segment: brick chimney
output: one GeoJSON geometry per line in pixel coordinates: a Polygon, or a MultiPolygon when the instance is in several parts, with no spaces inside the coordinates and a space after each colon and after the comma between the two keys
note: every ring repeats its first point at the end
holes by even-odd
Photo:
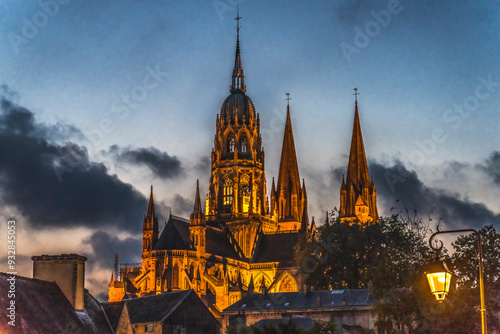
{"type": "Polygon", "coordinates": [[[84,293],[85,265],[86,257],[75,254],[62,254],[60,255],[51,255],[33,256],[33,278],[49,281],[56,282],[62,291],[73,306],[76,311],[82,311],[84,308],[84,293]]]}

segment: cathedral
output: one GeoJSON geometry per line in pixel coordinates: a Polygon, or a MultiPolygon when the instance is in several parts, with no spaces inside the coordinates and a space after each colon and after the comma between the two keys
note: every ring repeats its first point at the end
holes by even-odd
{"type": "MultiPolygon", "coordinates": [[[[109,286],[109,302],[172,291],[193,289],[216,316],[247,293],[258,292],[298,292],[302,286],[302,279],[298,273],[294,248],[301,236],[315,233],[315,223],[309,221],[307,195],[305,181],[300,178],[288,101],[278,177],[276,182],[272,178],[271,191],[268,196],[265,169],[265,157],[260,130],[260,118],[251,99],[247,95],[240,48],[240,29],[238,16],[236,47],[230,92],[216,117],[216,131],[211,157],[211,174],[204,206],[201,198],[198,180],[192,213],[188,220],[171,214],[160,236],[152,188],[147,211],[143,223],[142,264],[123,266],[118,277],[112,276],[109,286]]],[[[377,218],[376,193],[374,183],[369,176],[360,125],[356,98],[353,131],[347,176],[342,180],[340,214],[342,220],[358,220],[364,222],[377,218]]]]}

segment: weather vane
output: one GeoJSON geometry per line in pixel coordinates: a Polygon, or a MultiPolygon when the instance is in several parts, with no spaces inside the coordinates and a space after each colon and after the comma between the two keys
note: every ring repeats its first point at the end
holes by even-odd
{"type": "Polygon", "coordinates": [[[361,94],[356,91],[359,89],[355,88],[354,89],[355,93],[352,95],[355,95],[355,101],[357,104],[357,95],[361,94]]]}
{"type": "Polygon", "coordinates": [[[286,93],[287,97],[285,100],[287,101],[287,106],[289,106],[289,101],[291,100],[290,95],[290,93],[288,92],[286,93]]]}

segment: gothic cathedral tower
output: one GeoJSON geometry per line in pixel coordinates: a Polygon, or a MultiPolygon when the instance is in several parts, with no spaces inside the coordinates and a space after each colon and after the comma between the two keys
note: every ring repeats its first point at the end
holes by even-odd
{"type": "Polygon", "coordinates": [[[212,168],[206,204],[206,210],[207,220],[224,220],[231,231],[246,258],[250,258],[254,247],[253,243],[261,221],[264,222],[263,230],[272,230],[273,226],[263,216],[267,214],[266,209],[266,183],[264,167],[265,156],[260,131],[260,119],[251,100],[246,94],[245,78],[243,69],[240,49],[239,28],[239,23],[237,29],[237,38],[235,58],[229,97],[224,101],[216,121],[216,133],[211,158],[212,168]]]}
{"type": "Polygon", "coordinates": [[[353,220],[357,219],[361,222],[367,222],[378,218],[378,213],[376,201],[376,192],[373,180],[369,174],[360,124],[357,97],[357,88],[355,88],[355,93],[356,97],[355,104],[354,123],[349,158],[347,173],[347,178],[343,178],[340,193],[340,208],[339,213],[341,220],[353,220]]]}

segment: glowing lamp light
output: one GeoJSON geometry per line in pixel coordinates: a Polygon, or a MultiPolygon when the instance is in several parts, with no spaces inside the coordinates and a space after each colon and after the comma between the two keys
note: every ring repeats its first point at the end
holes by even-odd
{"type": "Polygon", "coordinates": [[[450,272],[445,263],[440,261],[437,261],[429,266],[425,272],[429,285],[431,292],[435,297],[437,301],[442,302],[445,298],[449,291],[452,275],[451,270],[450,272]]]}

